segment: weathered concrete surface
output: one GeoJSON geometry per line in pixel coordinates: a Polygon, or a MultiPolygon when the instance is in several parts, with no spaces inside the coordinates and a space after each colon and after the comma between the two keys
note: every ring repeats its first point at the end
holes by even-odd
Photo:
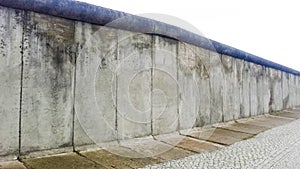
{"type": "Polygon", "coordinates": [[[77,22],[75,26],[76,33],[75,35],[78,46],[78,55],[76,63],[76,78],[75,101],[75,116],[74,141],[75,147],[88,144],[100,143],[117,139],[116,128],[116,99],[115,95],[116,87],[115,73],[117,57],[116,59],[117,47],[117,31],[103,27],[77,22]]]}
{"type": "Polygon", "coordinates": [[[242,140],[252,137],[253,135],[250,134],[233,131],[220,128],[207,128],[209,129],[199,130],[194,130],[190,131],[187,135],[198,139],[205,140],[216,143],[224,145],[229,145],[242,140]]]}
{"type": "Polygon", "coordinates": [[[269,115],[265,117],[256,118],[254,119],[248,119],[247,121],[243,121],[243,123],[257,126],[261,126],[267,128],[272,128],[289,123],[295,120],[293,119],[287,118],[283,118],[276,116],[269,115]]]}
{"type": "Polygon", "coordinates": [[[19,124],[20,100],[21,78],[21,64],[22,56],[21,54],[23,26],[22,21],[22,16],[23,12],[16,10],[0,7],[0,78],[0,93],[1,91],[0,98],[0,162],[1,160],[1,156],[7,155],[11,155],[15,156],[18,155],[19,137],[19,124]]]}
{"type": "Polygon", "coordinates": [[[296,76],[296,80],[297,92],[297,105],[295,106],[299,106],[300,104],[300,76],[298,76],[297,78],[296,76]]]}
{"type": "Polygon", "coordinates": [[[282,73],[282,93],[283,101],[283,105],[285,108],[289,108],[293,106],[292,105],[290,101],[289,90],[289,75],[287,73],[283,72],[282,73]]]}
{"type": "Polygon", "coordinates": [[[244,118],[250,116],[250,63],[245,61],[244,61],[239,62],[238,60],[237,65],[238,69],[241,74],[241,78],[239,82],[240,92],[240,117],[244,118]]]}
{"type": "Polygon", "coordinates": [[[144,166],[154,164],[159,163],[159,161],[158,159],[150,158],[142,158],[142,155],[140,156],[141,158],[131,158],[117,155],[107,151],[103,150],[98,150],[100,151],[83,152],[79,153],[81,154],[90,160],[91,160],[97,163],[98,164],[103,166],[108,169],[119,168],[128,168],[128,169],[144,167],[144,166]]]}
{"type": "Polygon", "coordinates": [[[126,147],[139,153],[141,158],[144,157],[153,157],[165,152],[168,151],[174,147],[165,143],[154,140],[153,138],[149,136],[150,137],[139,138],[131,140],[121,141],[120,144],[121,146],[126,147]]]}
{"type": "Polygon", "coordinates": [[[175,146],[181,141],[185,138],[187,137],[176,132],[172,133],[165,134],[154,136],[154,138],[155,140],[163,142],[168,144],[172,146],[175,146]]]}
{"type": "Polygon", "coordinates": [[[152,36],[123,31],[118,31],[118,67],[116,71],[117,85],[117,119],[117,123],[118,139],[125,139],[146,136],[151,134],[151,105],[152,75],[151,77],[152,69],[152,36]]]}
{"type": "Polygon", "coordinates": [[[219,147],[207,142],[186,137],[175,146],[183,149],[198,153],[202,152],[215,150],[219,148],[219,147]]]}
{"type": "Polygon", "coordinates": [[[223,111],[224,117],[223,121],[229,121],[234,119],[238,119],[240,116],[240,98],[240,93],[238,83],[237,68],[236,63],[236,59],[233,58],[222,54],[221,59],[224,70],[224,86],[223,107],[223,111]]]}
{"type": "Polygon", "coordinates": [[[158,134],[169,133],[178,130],[178,117],[179,119],[178,110],[178,92],[177,69],[177,41],[156,36],[154,36],[153,47],[153,68],[152,77],[153,81],[152,92],[152,125],[153,129],[152,134],[156,135],[158,134]]]}
{"type": "Polygon", "coordinates": [[[198,64],[200,64],[198,69],[196,71],[195,80],[196,78],[198,92],[197,103],[196,101],[198,108],[198,115],[196,119],[196,126],[199,126],[198,127],[207,125],[211,124],[211,101],[210,96],[211,98],[210,83],[210,72],[209,74],[210,60],[209,51],[204,49],[194,47],[194,50],[200,60],[198,64]]]}
{"type": "Polygon", "coordinates": [[[22,161],[28,169],[52,169],[56,168],[63,169],[68,169],[72,168],[81,169],[105,169],[105,167],[92,161],[81,156],[75,153],[70,153],[72,154],[65,154],[54,156],[38,158],[28,159],[23,159],[22,161]]]}
{"type": "Polygon", "coordinates": [[[290,118],[299,119],[300,117],[300,113],[299,112],[287,111],[282,111],[284,112],[274,113],[274,115],[282,117],[290,118]]]}
{"type": "Polygon", "coordinates": [[[8,161],[6,162],[0,162],[0,169],[26,169],[26,168],[21,162],[17,161],[8,161]]]}
{"type": "Polygon", "coordinates": [[[257,80],[258,72],[256,64],[250,63],[250,93],[250,116],[254,116],[258,115],[258,89],[257,80]]]}
{"type": "Polygon", "coordinates": [[[270,76],[270,85],[271,95],[269,104],[270,106],[270,111],[278,111],[283,109],[282,92],[282,83],[281,85],[282,78],[282,74],[278,70],[270,69],[269,68],[270,76]]]}
{"type": "Polygon", "coordinates": [[[220,127],[222,128],[231,130],[245,133],[252,134],[254,135],[262,132],[267,130],[269,128],[257,125],[248,124],[244,123],[235,123],[233,124],[232,124],[220,127]]]}
{"type": "Polygon", "coordinates": [[[264,87],[265,85],[263,80],[264,76],[264,72],[265,74],[263,67],[259,65],[255,65],[256,72],[257,88],[257,115],[263,115],[264,113],[264,96],[265,98],[264,93],[265,95],[264,91],[265,89],[264,87]]]}
{"type": "Polygon", "coordinates": [[[178,79],[180,95],[180,99],[178,104],[179,108],[179,117],[180,129],[188,129],[194,126],[202,126],[210,124],[210,76],[209,72],[210,62],[209,51],[198,47],[183,43],[178,43],[178,79]]]}
{"type": "Polygon", "coordinates": [[[263,114],[266,114],[270,112],[270,107],[269,103],[270,103],[271,94],[270,85],[271,85],[270,78],[269,79],[270,75],[269,72],[267,68],[263,67],[262,85],[262,90],[260,90],[262,93],[262,95],[259,95],[263,97],[262,102],[263,100],[263,114]]]}
{"type": "Polygon", "coordinates": [[[211,111],[210,116],[211,116],[210,121],[211,124],[215,123],[222,122],[224,118],[223,109],[224,86],[224,68],[223,70],[220,54],[210,51],[209,58],[210,56],[210,65],[209,69],[210,81],[210,107],[211,111]]]}
{"type": "Polygon", "coordinates": [[[296,106],[297,106],[296,101],[297,100],[296,96],[297,98],[296,91],[297,93],[296,88],[296,80],[295,76],[291,75],[288,76],[290,76],[289,79],[289,94],[290,100],[289,98],[290,104],[290,106],[285,108],[292,108],[296,106]]]}
{"type": "Polygon", "coordinates": [[[295,102],[296,106],[295,104],[294,108],[298,106],[299,104],[300,97],[299,92],[300,86],[298,85],[300,85],[299,81],[299,77],[296,76],[295,79],[295,86],[296,90],[295,88],[296,92],[295,90],[296,96],[296,102],[295,100],[296,104],[295,102]]]}
{"type": "MultiPolygon", "coordinates": [[[[156,137],[155,138],[160,141],[176,147],[195,153],[214,150],[219,148],[222,146],[218,146],[213,144],[212,143],[201,140],[198,140],[199,138],[196,139],[188,137],[183,135],[179,135],[178,133],[170,133],[172,134],[160,135],[156,137]]],[[[190,133],[189,131],[186,132],[190,133]]],[[[211,132],[210,134],[212,134],[211,132]]]]}
{"type": "Polygon", "coordinates": [[[288,112],[295,113],[299,113],[299,107],[295,107],[297,108],[291,108],[283,110],[281,111],[284,112],[288,112]]]}
{"type": "Polygon", "coordinates": [[[182,158],[195,154],[194,152],[188,151],[180,148],[174,147],[173,148],[154,157],[159,158],[160,162],[162,162],[178,159],[182,158]]]}
{"type": "Polygon", "coordinates": [[[182,43],[178,43],[178,54],[177,58],[178,70],[178,75],[177,79],[179,88],[179,95],[180,95],[178,104],[179,114],[179,129],[181,130],[185,129],[189,129],[195,126],[196,120],[198,116],[199,108],[199,104],[198,99],[199,95],[198,86],[195,77],[197,70],[201,71],[200,70],[203,65],[201,62],[200,57],[196,54],[195,47],[182,43]]]}
{"type": "MultiPolygon", "coordinates": [[[[164,160],[162,161],[186,157],[190,155],[195,154],[196,150],[195,151],[191,151],[179,146],[184,144],[181,142],[185,141],[183,140],[188,138],[187,137],[182,135],[178,135],[180,134],[176,132],[177,133],[173,133],[161,135],[155,136],[155,139],[164,143],[166,143],[172,146],[173,146],[173,148],[164,152],[161,153],[155,156],[156,157],[157,157],[164,160]],[[177,147],[175,146],[180,145],[177,147]]],[[[197,148],[196,146],[195,149],[197,148]]]]}
{"type": "Polygon", "coordinates": [[[74,63],[74,49],[71,47],[74,42],[74,22],[68,20],[52,17],[31,12],[27,12],[25,18],[26,22],[26,26],[24,30],[24,45],[23,50],[24,56],[23,81],[21,129],[21,153],[32,151],[71,146],[72,132],[73,89],[74,63]]]}

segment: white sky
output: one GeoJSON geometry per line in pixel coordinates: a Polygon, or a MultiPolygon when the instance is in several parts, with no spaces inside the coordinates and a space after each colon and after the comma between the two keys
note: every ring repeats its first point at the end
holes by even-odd
{"type": "Polygon", "coordinates": [[[86,2],[105,7],[137,15],[149,13],[167,14],[181,19],[196,27],[205,36],[209,38],[245,51],[300,71],[299,52],[300,47],[298,43],[300,39],[300,10],[299,1],[293,0],[196,0],[173,1],[169,0],[94,0],[79,0],[86,2]]]}

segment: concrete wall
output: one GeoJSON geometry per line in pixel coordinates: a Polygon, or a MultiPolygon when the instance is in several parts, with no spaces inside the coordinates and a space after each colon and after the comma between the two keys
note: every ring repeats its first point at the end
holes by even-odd
{"type": "Polygon", "coordinates": [[[300,105],[300,76],[260,65],[209,50],[178,41],[170,38],[147,34],[143,34],[45,15],[32,12],[0,7],[0,93],[0,158],[7,156],[23,156],[33,152],[57,149],[56,152],[78,150],[81,146],[112,141],[167,133],[199,126],[241,118],[256,116],[300,105]]]}
{"type": "Polygon", "coordinates": [[[22,12],[21,11],[0,7],[0,74],[0,93],[1,91],[0,98],[0,156],[7,155],[17,155],[19,147],[19,136],[20,102],[21,78],[22,46],[22,37],[23,31],[22,16],[21,18],[22,12]]]}

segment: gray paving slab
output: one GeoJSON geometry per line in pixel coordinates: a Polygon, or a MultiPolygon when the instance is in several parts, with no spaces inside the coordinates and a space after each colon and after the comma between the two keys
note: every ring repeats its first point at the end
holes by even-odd
{"type": "Polygon", "coordinates": [[[205,140],[216,143],[224,145],[229,145],[242,140],[249,138],[253,136],[252,134],[243,133],[238,131],[234,131],[226,129],[220,128],[211,128],[209,129],[197,131],[194,130],[187,134],[187,135],[198,139],[205,140]]]}
{"type": "Polygon", "coordinates": [[[162,142],[166,143],[170,145],[175,146],[181,141],[185,138],[187,137],[179,134],[180,133],[175,132],[175,133],[166,134],[154,136],[155,139],[162,142]]]}
{"type": "Polygon", "coordinates": [[[160,154],[165,152],[173,148],[174,146],[158,141],[154,140],[153,137],[146,137],[144,138],[140,138],[129,140],[124,140],[120,142],[120,145],[128,148],[135,151],[140,154],[141,154],[141,157],[153,157],[160,154]]]}
{"type": "Polygon", "coordinates": [[[270,116],[264,117],[253,119],[248,120],[244,123],[247,124],[259,126],[265,127],[268,128],[272,128],[286,124],[287,124],[295,120],[296,119],[287,118],[276,116],[272,116],[268,115],[270,116]]]}
{"type": "Polygon", "coordinates": [[[187,137],[186,137],[175,146],[177,147],[194,152],[200,153],[201,152],[210,151],[215,150],[220,148],[220,147],[208,142],[191,138],[187,137]]]}
{"type": "Polygon", "coordinates": [[[284,111],[277,114],[273,114],[277,116],[290,118],[299,119],[300,117],[300,112],[290,111],[284,111]]]}
{"type": "Polygon", "coordinates": [[[26,169],[26,168],[21,162],[17,161],[8,161],[6,162],[0,162],[0,169],[26,169]]]}
{"type": "Polygon", "coordinates": [[[86,158],[74,153],[70,153],[72,154],[59,155],[47,157],[28,159],[23,159],[22,161],[28,169],[68,169],[72,168],[81,169],[104,169],[105,167],[90,160],[86,159],[86,158]]]}
{"type": "MultiPolygon", "coordinates": [[[[143,155],[140,155],[140,158],[132,158],[118,155],[108,151],[104,150],[101,150],[97,151],[93,151],[80,153],[88,159],[95,162],[100,165],[105,167],[106,168],[110,169],[117,168],[136,168],[143,167],[147,165],[159,163],[159,160],[154,158],[144,158],[143,155]]],[[[138,155],[138,153],[135,154],[138,155]]]]}
{"type": "Polygon", "coordinates": [[[230,130],[242,132],[250,134],[257,134],[267,130],[268,128],[266,127],[249,124],[243,123],[236,123],[232,124],[225,126],[220,127],[226,129],[230,130]]]}
{"type": "Polygon", "coordinates": [[[175,147],[167,151],[155,156],[156,157],[159,159],[160,159],[161,162],[173,160],[186,157],[192,155],[196,153],[189,151],[188,151],[181,148],[180,148],[175,147]]]}

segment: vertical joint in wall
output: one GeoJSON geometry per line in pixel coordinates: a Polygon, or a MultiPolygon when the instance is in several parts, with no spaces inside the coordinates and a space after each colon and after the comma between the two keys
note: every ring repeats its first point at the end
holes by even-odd
{"type": "MultiPolygon", "coordinates": [[[[114,125],[115,129],[115,133],[117,138],[118,143],[120,139],[119,140],[118,129],[118,78],[116,73],[114,74],[115,78],[115,90],[114,88],[115,92],[115,127],[114,125]]],[[[116,64],[118,64],[119,56],[119,39],[117,36],[116,47],[116,55],[115,60],[116,58],[116,64]]]]}
{"type": "Polygon", "coordinates": [[[150,87],[150,119],[151,135],[153,135],[153,106],[152,108],[153,102],[153,74],[154,76],[153,72],[154,73],[153,69],[154,65],[154,46],[155,48],[154,43],[154,35],[150,35],[151,37],[151,73],[150,78],[151,76],[150,87]]]}
{"type": "Polygon", "coordinates": [[[179,70],[178,72],[179,68],[179,45],[180,41],[177,41],[176,46],[176,57],[175,55],[176,59],[175,57],[176,65],[176,73],[177,89],[176,87],[177,93],[177,104],[176,102],[177,106],[177,120],[178,126],[177,124],[177,129],[179,132],[181,128],[180,119],[180,103],[181,97],[180,88],[179,90],[180,85],[178,85],[179,79],[179,70]]]}
{"type": "Polygon", "coordinates": [[[21,52],[21,63],[20,86],[20,94],[19,111],[19,119],[18,142],[19,142],[18,149],[18,159],[20,158],[21,154],[21,137],[22,131],[21,133],[22,125],[22,109],[23,91],[23,85],[24,73],[23,75],[24,69],[24,54],[25,38],[27,27],[27,13],[26,11],[23,11],[21,12],[22,18],[23,23],[22,21],[23,26],[22,33],[21,52]]]}
{"type": "MultiPolygon", "coordinates": [[[[73,150],[73,152],[76,152],[75,143],[75,119],[76,111],[75,107],[76,97],[76,78],[77,72],[76,74],[77,68],[77,53],[79,52],[75,52],[73,57],[75,58],[73,60],[74,64],[73,62],[74,67],[73,72],[74,70],[73,79],[73,93],[72,108],[73,106],[72,111],[72,125],[71,138],[71,142],[73,150]]],[[[78,51],[80,46],[79,43],[78,43],[76,47],[76,51],[78,51]]],[[[73,26],[75,27],[75,25],[73,26]]],[[[77,28],[73,28],[75,29],[77,28]]]]}

